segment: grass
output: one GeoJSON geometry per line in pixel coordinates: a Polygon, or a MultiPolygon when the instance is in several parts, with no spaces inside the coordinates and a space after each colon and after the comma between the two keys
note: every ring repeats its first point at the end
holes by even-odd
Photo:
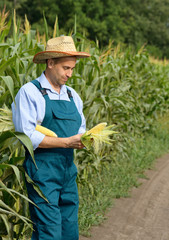
{"type": "Polygon", "coordinates": [[[109,207],[113,207],[114,201],[115,198],[126,197],[130,197],[130,189],[133,187],[137,187],[140,185],[139,178],[146,178],[145,170],[152,169],[157,158],[161,156],[169,150],[169,131],[168,124],[162,127],[158,122],[154,127],[149,133],[144,136],[135,140],[135,144],[128,145],[128,158],[123,158],[119,155],[116,163],[112,161],[107,167],[104,167],[100,175],[93,175],[90,181],[91,185],[96,187],[94,187],[93,194],[88,186],[82,186],[80,190],[80,203],[79,216],[80,234],[86,236],[90,236],[90,227],[93,225],[97,225],[101,223],[105,218],[105,211],[109,209],[109,207]]]}

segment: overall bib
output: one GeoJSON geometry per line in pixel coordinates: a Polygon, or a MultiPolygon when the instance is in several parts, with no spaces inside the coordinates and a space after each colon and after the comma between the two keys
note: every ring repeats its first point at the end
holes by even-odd
{"type": "MultiPolygon", "coordinates": [[[[34,223],[34,229],[31,240],[79,240],[78,225],[78,206],[79,204],[77,187],[76,183],[77,169],[73,161],[73,149],[55,148],[46,149],[42,148],[37,148],[34,152],[36,162],[38,169],[35,166],[32,159],[29,154],[26,154],[24,165],[25,170],[34,182],[38,185],[45,196],[48,199],[49,203],[39,196],[30,183],[26,182],[29,197],[39,208],[30,203],[30,212],[31,218],[34,223]]],[[[46,90],[41,88],[40,84],[36,79],[31,82],[40,90],[44,97],[46,102],[46,110],[44,119],[41,125],[54,131],[59,137],[69,137],[77,134],[81,124],[81,118],[72,97],[70,90],[67,91],[70,101],[60,100],[50,100],[46,92],[46,90]]]]}

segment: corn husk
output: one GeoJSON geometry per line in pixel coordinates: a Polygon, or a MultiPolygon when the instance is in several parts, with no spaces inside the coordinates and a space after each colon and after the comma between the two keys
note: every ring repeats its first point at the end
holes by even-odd
{"type": "Polygon", "coordinates": [[[93,150],[95,154],[99,153],[99,150],[100,152],[104,145],[105,144],[112,144],[112,143],[114,140],[109,137],[112,135],[118,133],[112,129],[116,126],[114,125],[107,126],[107,123],[104,122],[97,125],[88,131],[87,131],[82,135],[81,140],[83,144],[86,148],[86,149],[90,151],[93,150]]]}
{"type": "Polygon", "coordinates": [[[11,130],[9,131],[14,131],[15,127],[14,129],[14,125],[12,119],[12,111],[6,106],[3,107],[5,108],[0,108],[0,132],[6,131],[11,130]]]}

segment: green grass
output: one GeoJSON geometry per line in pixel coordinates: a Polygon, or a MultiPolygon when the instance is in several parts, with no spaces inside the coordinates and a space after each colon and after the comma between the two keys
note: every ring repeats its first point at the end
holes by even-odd
{"type": "Polygon", "coordinates": [[[104,219],[104,215],[106,210],[113,206],[115,198],[126,197],[130,197],[130,189],[133,187],[140,187],[139,178],[146,178],[145,170],[152,169],[157,158],[161,156],[169,150],[169,130],[166,128],[160,126],[160,124],[156,124],[152,130],[147,134],[141,138],[135,139],[135,143],[130,144],[127,146],[128,152],[128,158],[118,156],[116,162],[112,162],[106,167],[103,168],[100,174],[93,175],[89,181],[94,188],[92,190],[87,186],[81,186],[80,191],[80,201],[79,218],[80,232],[82,235],[89,236],[90,234],[90,227],[93,225],[97,225],[101,223],[104,219]]]}

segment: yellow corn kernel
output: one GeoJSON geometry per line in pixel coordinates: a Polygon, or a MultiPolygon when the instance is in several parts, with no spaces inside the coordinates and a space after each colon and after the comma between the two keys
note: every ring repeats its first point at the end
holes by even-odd
{"type": "Polygon", "coordinates": [[[47,136],[56,137],[58,136],[52,131],[47,128],[37,124],[35,130],[36,130],[42,133],[47,136]]]}
{"type": "Polygon", "coordinates": [[[100,132],[106,127],[107,123],[105,122],[101,123],[98,124],[94,127],[88,131],[87,132],[88,134],[92,134],[90,133],[95,134],[96,134],[100,132]]]}

